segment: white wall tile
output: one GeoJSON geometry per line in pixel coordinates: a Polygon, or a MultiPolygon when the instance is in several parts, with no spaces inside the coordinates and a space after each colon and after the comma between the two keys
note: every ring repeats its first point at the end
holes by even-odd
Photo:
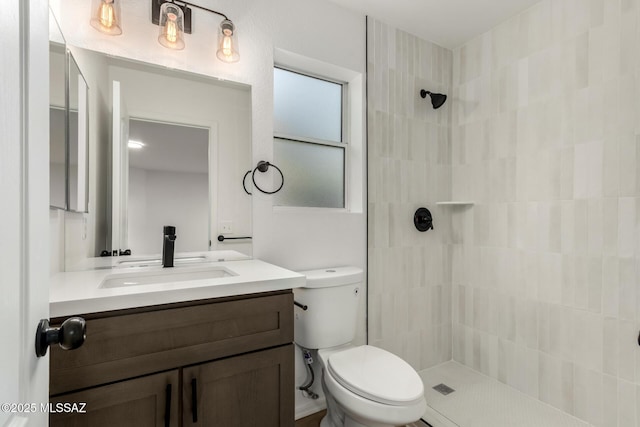
{"type": "Polygon", "coordinates": [[[618,381],[617,377],[607,375],[603,375],[603,422],[601,426],[605,427],[618,425],[618,381]]]}
{"type": "Polygon", "coordinates": [[[619,351],[618,326],[618,321],[613,318],[605,318],[603,326],[603,373],[610,375],[617,376],[618,372],[619,351]]]}
{"type": "Polygon", "coordinates": [[[631,132],[623,132],[619,141],[619,160],[618,164],[619,180],[619,196],[633,196],[636,192],[636,175],[637,171],[636,152],[636,136],[631,132]]]}
{"type": "Polygon", "coordinates": [[[629,197],[619,198],[618,207],[618,255],[622,257],[633,257],[635,248],[634,233],[636,226],[636,204],[634,198],[629,197]]]}
{"type": "Polygon", "coordinates": [[[637,304],[636,299],[638,296],[636,269],[636,267],[634,259],[626,258],[620,258],[619,261],[618,273],[619,293],[619,319],[635,320],[637,304]]]}
{"type": "Polygon", "coordinates": [[[634,322],[621,320],[618,323],[618,377],[623,380],[633,382],[636,380],[636,349],[631,344],[637,342],[638,331],[634,322]]]}
{"type": "MultiPolygon", "coordinates": [[[[452,54],[444,49],[377,21],[369,20],[374,30],[370,33],[369,48],[371,54],[368,73],[369,93],[369,154],[369,258],[370,274],[377,277],[372,280],[369,304],[369,332],[372,342],[405,358],[417,369],[423,369],[451,358],[451,264],[447,243],[450,239],[450,219],[443,216],[433,203],[451,198],[451,178],[450,103],[435,112],[427,101],[419,97],[419,89],[424,89],[451,94],[452,54]],[[436,230],[419,234],[411,219],[416,207],[425,206],[432,210],[436,230]]],[[[461,340],[454,340],[460,353],[461,340]]]]}
{"type": "Polygon", "coordinates": [[[602,283],[603,262],[602,257],[589,257],[588,262],[588,308],[591,312],[602,313],[603,288],[602,283]]]}
{"type": "Polygon", "coordinates": [[[618,381],[618,426],[635,426],[637,418],[636,419],[637,412],[636,408],[637,400],[636,394],[637,386],[636,384],[622,380],[618,381]]]}
{"type": "Polygon", "coordinates": [[[398,343],[420,329],[420,364],[425,367],[449,356],[597,426],[635,426],[640,420],[640,353],[636,350],[640,307],[637,269],[640,264],[640,168],[636,167],[640,152],[640,54],[636,51],[640,38],[640,5],[638,0],[545,0],[452,52],[388,28],[374,44],[385,51],[368,76],[381,87],[372,96],[380,124],[372,127],[370,163],[382,172],[370,179],[371,218],[375,226],[370,232],[376,250],[388,240],[388,258],[369,252],[386,267],[373,267],[385,274],[403,264],[407,282],[422,281],[432,291],[404,290],[400,286],[373,281],[371,286],[384,295],[370,306],[370,317],[393,318],[391,327],[376,319],[372,328],[385,338],[381,345],[416,352],[413,345],[398,343]],[[476,200],[474,207],[453,213],[443,208],[435,211],[446,229],[430,235],[429,243],[415,237],[406,223],[410,203],[426,203],[445,196],[476,200]],[[404,86],[430,84],[452,93],[450,108],[435,113],[415,98],[404,86]],[[425,297],[429,313],[405,316],[395,312],[403,307],[413,313],[425,297]],[[423,249],[422,266],[404,250],[423,249]],[[418,144],[423,139],[430,140],[429,150],[418,144]],[[414,184],[417,178],[429,181],[423,187],[414,184]],[[406,144],[392,144],[395,138],[406,138],[406,144]],[[391,83],[384,89],[383,74],[391,83]],[[431,305],[435,300],[448,309],[431,305]]]}
{"type": "Polygon", "coordinates": [[[607,198],[603,200],[603,255],[614,256],[618,254],[618,198],[607,198]]]}
{"type": "Polygon", "coordinates": [[[603,262],[602,291],[603,299],[603,315],[614,318],[618,317],[619,311],[619,262],[617,257],[604,257],[603,262]]]}
{"type": "Polygon", "coordinates": [[[573,410],[572,414],[581,419],[587,419],[589,404],[589,393],[588,374],[588,370],[581,366],[577,365],[574,370],[573,399],[573,410]]]}

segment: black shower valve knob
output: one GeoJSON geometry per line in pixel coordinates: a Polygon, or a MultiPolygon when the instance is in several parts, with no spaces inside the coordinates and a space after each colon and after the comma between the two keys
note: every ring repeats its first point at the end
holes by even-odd
{"type": "Polygon", "coordinates": [[[417,209],[414,215],[414,224],[416,228],[421,232],[425,232],[429,230],[434,230],[433,223],[433,219],[431,213],[427,208],[422,207],[417,209]]]}

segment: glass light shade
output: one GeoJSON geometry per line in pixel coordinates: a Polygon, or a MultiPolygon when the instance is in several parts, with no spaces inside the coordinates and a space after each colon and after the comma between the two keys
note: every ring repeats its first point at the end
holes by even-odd
{"type": "Polygon", "coordinates": [[[178,5],[171,3],[165,3],[161,6],[159,22],[159,34],[158,39],[159,43],[165,47],[176,50],[181,50],[185,48],[184,35],[184,14],[182,9],[178,5]]]}
{"type": "Polygon", "coordinates": [[[120,7],[119,0],[93,0],[91,9],[92,15],[90,22],[91,26],[104,34],[113,35],[122,35],[120,7]]]}
{"type": "Polygon", "coordinates": [[[224,19],[220,25],[220,30],[218,34],[218,49],[216,55],[221,61],[230,63],[239,61],[240,58],[236,33],[234,25],[229,19],[224,19]]]}

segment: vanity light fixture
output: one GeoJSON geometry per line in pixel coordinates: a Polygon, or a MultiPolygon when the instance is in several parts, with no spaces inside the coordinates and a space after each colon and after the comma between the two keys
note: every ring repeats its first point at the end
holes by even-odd
{"type": "Polygon", "coordinates": [[[134,140],[129,140],[128,143],[128,148],[137,150],[142,149],[145,145],[143,142],[134,140]]]}
{"type": "Polygon", "coordinates": [[[92,27],[105,34],[112,35],[118,35],[122,34],[122,30],[120,26],[121,20],[120,7],[119,0],[92,0],[91,10],[92,12],[90,23],[92,27]]]}
{"type": "MultiPolygon", "coordinates": [[[[192,13],[191,8],[196,8],[224,17],[218,29],[218,39],[216,55],[221,61],[229,63],[237,62],[240,58],[235,24],[224,14],[183,0],[151,0],[152,12],[152,22],[160,27],[158,39],[159,43],[165,47],[176,50],[181,50],[185,48],[184,33],[191,34],[192,30],[192,13]]],[[[92,27],[105,34],[112,35],[122,35],[120,7],[120,0],[92,0],[92,16],[90,22],[92,27]]]]}
{"type": "Polygon", "coordinates": [[[232,21],[223,13],[188,2],[180,0],[151,0],[152,8],[152,22],[161,27],[158,40],[163,46],[174,49],[184,49],[183,32],[191,35],[192,29],[192,17],[191,8],[197,8],[220,16],[224,18],[220,25],[218,32],[218,48],[216,54],[217,58],[225,62],[230,63],[237,62],[240,58],[239,54],[237,37],[235,27],[232,21]]]}

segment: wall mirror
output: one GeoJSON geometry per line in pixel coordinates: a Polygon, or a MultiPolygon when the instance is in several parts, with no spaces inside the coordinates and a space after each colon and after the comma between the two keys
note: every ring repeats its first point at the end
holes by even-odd
{"type": "Polygon", "coordinates": [[[62,33],[55,19],[50,15],[49,41],[50,85],[50,115],[49,119],[50,133],[50,142],[49,146],[50,152],[50,195],[49,204],[52,209],[67,209],[67,198],[66,193],[67,183],[66,140],[67,136],[66,117],[66,49],[62,33]]]}
{"type": "Polygon", "coordinates": [[[50,208],[88,213],[88,85],[72,53],[68,50],[60,28],[52,13],[50,13],[49,26],[50,53],[49,57],[50,69],[50,97],[49,128],[50,142],[49,146],[50,172],[50,208]]]}
{"type": "Polygon", "coordinates": [[[67,56],[68,64],[68,87],[67,91],[68,103],[67,120],[68,138],[68,177],[67,181],[68,209],[75,212],[88,212],[88,125],[88,85],[73,55],[69,51],[67,56]]]}
{"type": "Polygon", "coordinates": [[[99,210],[105,210],[106,226],[103,246],[96,255],[122,255],[129,252],[135,256],[157,255],[162,251],[163,225],[176,225],[176,252],[186,252],[231,249],[252,255],[251,238],[220,242],[217,237],[251,237],[251,197],[243,191],[242,178],[251,165],[251,86],[108,55],[72,46],[73,53],[79,58],[90,83],[106,102],[90,104],[90,108],[105,110],[92,112],[90,120],[103,121],[89,125],[108,130],[109,136],[97,136],[97,145],[105,144],[109,150],[97,149],[97,169],[108,171],[105,191],[98,191],[96,203],[99,210]]]}
{"type": "Polygon", "coordinates": [[[180,245],[189,251],[209,251],[210,229],[209,220],[212,215],[209,211],[210,207],[209,192],[210,184],[209,179],[216,171],[209,168],[213,163],[209,158],[213,144],[211,128],[199,127],[129,118],[129,137],[127,141],[128,169],[122,175],[128,182],[122,187],[128,190],[122,203],[127,203],[126,215],[123,219],[123,241],[128,249],[137,254],[154,254],[162,245],[162,235],[159,231],[166,225],[175,225],[180,233],[180,245]]]}

